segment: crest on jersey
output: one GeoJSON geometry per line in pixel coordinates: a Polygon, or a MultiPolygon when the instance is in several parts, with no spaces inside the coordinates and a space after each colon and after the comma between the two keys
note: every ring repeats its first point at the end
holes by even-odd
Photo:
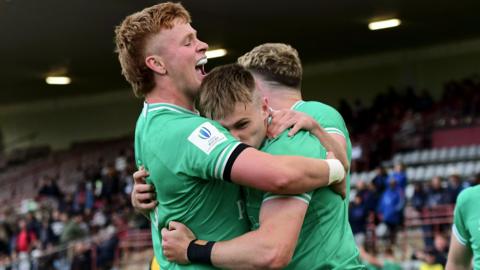
{"type": "Polygon", "coordinates": [[[201,127],[203,128],[200,128],[199,133],[199,137],[202,139],[209,139],[211,135],[211,133],[209,129],[205,127],[201,127]]]}
{"type": "Polygon", "coordinates": [[[192,132],[188,138],[188,140],[192,143],[198,148],[207,154],[208,154],[217,146],[226,140],[226,136],[222,133],[214,126],[210,122],[205,122],[198,127],[192,132]]]}

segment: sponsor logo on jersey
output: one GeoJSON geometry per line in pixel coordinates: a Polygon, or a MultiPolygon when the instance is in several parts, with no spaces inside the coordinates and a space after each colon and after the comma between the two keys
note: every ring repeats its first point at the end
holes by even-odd
{"type": "Polygon", "coordinates": [[[202,139],[206,139],[210,138],[211,134],[210,130],[208,128],[204,127],[202,127],[199,131],[199,137],[202,139]]]}
{"type": "Polygon", "coordinates": [[[224,134],[220,132],[217,128],[210,123],[209,122],[205,122],[198,127],[192,132],[188,138],[188,140],[201,150],[207,154],[208,154],[217,146],[227,140],[224,134]]]}

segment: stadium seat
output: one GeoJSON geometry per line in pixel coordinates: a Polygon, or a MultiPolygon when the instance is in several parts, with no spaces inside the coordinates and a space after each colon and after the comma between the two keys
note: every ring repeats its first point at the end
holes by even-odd
{"type": "Polygon", "coordinates": [[[467,159],[474,159],[476,156],[476,147],[477,149],[476,145],[470,145],[469,147],[468,145],[467,154],[467,159]]]}
{"type": "Polygon", "coordinates": [[[393,158],[392,160],[394,164],[397,163],[401,162],[403,161],[403,157],[402,153],[396,153],[393,158]]]}
{"type": "Polygon", "coordinates": [[[443,176],[446,170],[446,166],[443,164],[439,164],[435,166],[435,171],[434,176],[443,176]]]}
{"type": "Polygon", "coordinates": [[[420,159],[420,150],[416,150],[411,153],[411,164],[418,164],[420,159]]]}
{"type": "Polygon", "coordinates": [[[469,147],[467,146],[463,146],[459,148],[458,156],[458,160],[466,160],[468,157],[468,153],[469,147]]]}
{"type": "Polygon", "coordinates": [[[425,161],[423,162],[426,163],[435,162],[439,160],[440,152],[439,154],[440,150],[439,148],[436,148],[428,150],[428,155],[425,161]]]}
{"type": "Polygon", "coordinates": [[[469,161],[467,162],[466,163],[464,169],[464,176],[472,176],[474,175],[475,167],[475,162],[473,161],[469,161]]]}
{"type": "Polygon", "coordinates": [[[447,148],[442,148],[438,151],[438,155],[431,161],[439,162],[443,162],[447,161],[448,148],[447,150],[447,148]]]}
{"type": "Polygon", "coordinates": [[[417,181],[420,181],[424,180],[425,169],[424,166],[420,166],[416,168],[415,177],[413,178],[417,181]]]}
{"type": "Polygon", "coordinates": [[[405,190],[405,195],[407,200],[410,201],[413,196],[414,192],[414,185],[410,184],[408,184],[405,190]]]}
{"type": "Polygon", "coordinates": [[[412,154],[411,152],[407,152],[409,153],[405,153],[403,156],[403,160],[402,163],[406,165],[411,165],[412,163],[412,154]]]}
{"type": "Polygon", "coordinates": [[[415,168],[411,167],[409,167],[406,169],[407,179],[413,179],[415,175],[415,168]]]}
{"type": "Polygon", "coordinates": [[[446,160],[451,162],[452,161],[456,161],[458,159],[459,153],[459,148],[457,147],[449,147],[448,150],[446,160]]]}
{"type": "Polygon", "coordinates": [[[476,174],[480,173],[480,160],[476,162],[475,167],[474,173],[476,174]]]}
{"type": "Polygon", "coordinates": [[[432,150],[425,149],[421,151],[420,150],[419,159],[419,163],[425,163],[429,162],[430,158],[430,151],[432,150]]]}
{"type": "Polygon", "coordinates": [[[435,170],[436,166],[434,165],[427,165],[423,177],[425,179],[431,179],[434,175],[435,177],[435,170]]]}

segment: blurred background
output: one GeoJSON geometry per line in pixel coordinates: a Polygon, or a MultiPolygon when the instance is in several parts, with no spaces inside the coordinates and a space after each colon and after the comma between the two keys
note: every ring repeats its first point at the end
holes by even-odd
{"type": "MultiPolygon", "coordinates": [[[[307,1],[257,1],[183,0],[183,4],[191,13],[199,37],[224,56],[209,59],[207,69],[230,62],[257,45],[267,42],[289,43],[298,50],[304,65],[303,93],[306,100],[318,100],[336,107],[347,122],[353,146],[350,222],[365,261],[380,269],[386,260],[406,269],[443,269],[447,255],[454,205],[459,192],[466,187],[480,183],[480,27],[480,1],[370,1],[307,1]],[[374,30],[370,23],[389,19],[396,27],[374,30]]],[[[146,269],[152,255],[148,221],[131,209],[129,200],[135,168],[133,156],[133,133],[136,119],[141,109],[142,100],[135,98],[129,86],[120,74],[120,66],[114,52],[114,28],[125,16],[159,2],[142,0],[106,0],[100,1],[62,0],[0,0],[0,187],[0,269],[146,269]]]]}

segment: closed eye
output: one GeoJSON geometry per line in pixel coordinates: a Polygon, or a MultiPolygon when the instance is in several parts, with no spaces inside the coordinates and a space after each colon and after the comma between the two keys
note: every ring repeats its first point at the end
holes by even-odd
{"type": "Polygon", "coordinates": [[[247,127],[249,123],[249,121],[243,121],[236,123],[234,126],[235,129],[243,129],[247,127]]]}

